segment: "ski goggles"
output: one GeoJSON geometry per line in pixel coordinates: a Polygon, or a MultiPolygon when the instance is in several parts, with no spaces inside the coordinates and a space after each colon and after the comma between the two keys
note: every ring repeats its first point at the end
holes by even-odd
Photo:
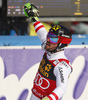
{"type": "Polygon", "coordinates": [[[58,43],[58,38],[59,40],[58,36],[51,32],[48,32],[47,39],[49,39],[50,42],[56,44],[58,43]]]}

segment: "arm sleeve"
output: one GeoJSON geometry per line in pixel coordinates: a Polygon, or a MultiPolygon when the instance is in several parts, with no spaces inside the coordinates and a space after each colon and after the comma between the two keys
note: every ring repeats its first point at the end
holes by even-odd
{"type": "Polygon", "coordinates": [[[42,43],[46,40],[47,35],[47,31],[44,26],[40,21],[38,21],[33,24],[33,25],[35,29],[35,31],[37,34],[39,38],[42,43]]]}
{"type": "Polygon", "coordinates": [[[50,97],[54,99],[52,100],[59,100],[62,96],[63,98],[63,96],[66,91],[67,86],[68,82],[68,78],[71,72],[71,69],[69,65],[67,66],[66,64],[66,66],[60,63],[55,67],[54,72],[54,73],[56,77],[56,86],[57,86],[49,96],[50,97]]]}

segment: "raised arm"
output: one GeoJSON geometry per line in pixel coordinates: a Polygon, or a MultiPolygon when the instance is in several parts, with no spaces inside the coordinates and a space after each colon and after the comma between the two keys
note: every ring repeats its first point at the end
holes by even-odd
{"type": "Polygon", "coordinates": [[[34,4],[30,3],[28,3],[24,5],[24,12],[26,16],[30,18],[31,22],[32,22],[36,32],[39,38],[42,43],[46,40],[47,32],[43,24],[39,21],[38,16],[39,18],[39,12],[37,8],[34,4]]]}

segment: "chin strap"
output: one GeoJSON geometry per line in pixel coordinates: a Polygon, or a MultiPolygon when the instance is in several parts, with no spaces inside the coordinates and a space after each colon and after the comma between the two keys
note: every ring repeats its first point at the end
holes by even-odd
{"type": "Polygon", "coordinates": [[[64,50],[64,48],[58,49],[58,47],[54,50],[50,52],[53,53],[64,50]]]}
{"type": "MultiPolygon", "coordinates": [[[[57,48],[52,51],[49,52],[53,53],[57,52],[57,48]]],[[[58,51],[59,51],[59,50],[58,49],[58,51]]]]}

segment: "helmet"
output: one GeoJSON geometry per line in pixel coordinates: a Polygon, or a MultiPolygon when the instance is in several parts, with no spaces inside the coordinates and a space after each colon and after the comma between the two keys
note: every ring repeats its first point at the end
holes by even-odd
{"type": "MultiPolygon", "coordinates": [[[[61,25],[55,25],[55,26],[51,27],[51,29],[49,30],[48,35],[49,33],[52,33],[52,34],[57,36],[58,40],[57,43],[58,43],[58,45],[57,48],[53,51],[52,52],[55,52],[58,51],[64,48],[65,47],[69,44],[69,45],[72,39],[72,34],[71,34],[71,31],[65,27],[61,25]]],[[[47,36],[49,36],[47,35],[47,36]]],[[[47,38],[48,38],[48,37],[47,38]]]]}

